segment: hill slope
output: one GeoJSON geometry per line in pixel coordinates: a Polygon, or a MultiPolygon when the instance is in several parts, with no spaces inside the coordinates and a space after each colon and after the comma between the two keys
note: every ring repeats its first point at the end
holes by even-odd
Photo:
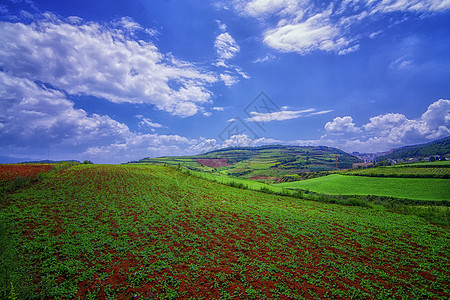
{"type": "Polygon", "coordinates": [[[427,157],[433,155],[445,155],[450,154],[450,137],[445,137],[447,138],[440,139],[429,143],[409,146],[402,147],[394,149],[392,151],[389,155],[379,156],[377,160],[380,161],[390,159],[403,159],[417,157],[427,157]]]}
{"type": "Polygon", "coordinates": [[[0,229],[6,229],[7,238],[0,243],[7,246],[0,259],[8,269],[8,277],[0,272],[0,297],[7,295],[8,288],[13,287],[18,299],[203,299],[236,298],[244,299],[287,298],[324,299],[330,297],[368,299],[416,298],[448,299],[450,295],[448,266],[450,233],[447,229],[427,223],[417,217],[376,210],[327,204],[233,188],[193,177],[168,167],[149,165],[78,165],[10,195],[0,201],[0,229]]]}
{"type": "Polygon", "coordinates": [[[251,147],[240,147],[220,149],[203,154],[194,156],[167,157],[155,158],[147,158],[132,163],[151,163],[175,165],[181,165],[197,171],[213,171],[228,175],[273,182],[287,175],[294,174],[301,172],[318,171],[327,171],[351,167],[353,163],[360,162],[359,159],[341,150],[334,148],[322,146],[315,147],[311,146],[294,146],[270,145],[269,146],[251,147]]]}

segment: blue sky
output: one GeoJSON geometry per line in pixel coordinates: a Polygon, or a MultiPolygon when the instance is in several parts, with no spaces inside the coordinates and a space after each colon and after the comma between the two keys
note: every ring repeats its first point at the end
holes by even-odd
{"type": "Polygon", "coordinates": [[[350,152],[378,152],[400,146],[427,142],[450,135],[450,0],[364,0],[354,1],[254,0],[178,1],[174,0],[134,1],[56,1],[0,0],[0,162],[34,159],[89,159],[96,163],[120,163],[147,157],[194,154],[229,146],[252,146],[275,143],[297,145],[328,145],[350,152]]]}

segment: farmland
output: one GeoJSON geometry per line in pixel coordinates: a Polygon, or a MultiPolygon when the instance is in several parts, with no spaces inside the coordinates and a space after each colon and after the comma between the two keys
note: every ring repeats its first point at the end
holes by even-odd
{"type": "Polygon", "coordinates": [[[255,180],[266,183],[273,183],[282,180],[283,177],[303,172],[329,171],[344,168],[350,168],[353,163],[361,162],[358,158],[342,151],[338,149],[324,146],[297,146],[267,145],[258,147],[240,147],[220,149],[194,156],[163,157],[157,158],[145,158],[131,163],[163,164],[179,166],[185,167],[191,170],[204,172],[217,173],[224,175],[255,180]]]}
{"type": "Polygon", "coordinates": [[[446,228],[430,224],[415,216],[401,215],[382,210],[328,204],[234,188],[192,176],[170,167],[149,165],[79,165],[56,173],[34,184],[5,196],[0,203],[0,216],[4,250],[0,257],[8,272],[7,285],[2,272],[2,296],[14,295],[19,299],[39,298],[56,299],[126,299],[269,298],[315,299],[319,298],[352,299],[430,298],[446,299],[450,296],[449,247],[450,234],[446,228]]]}
{"type": "Polygon", "coordinates": [[[48,164],[11,164],[9,165],[0,165],[0,184],[8,182],[13,180],[18,177],[25,177],[29,176],[31,177],[36,176],[41,172],[45,173],[50,171],[54,165],[48,164]]]}
{"type": "Polygon", "coordinates": [[[412,177],[421,178],[450,178],[450,162],[445,161],[443,162],[432,162],[390,166],[373,168],[359,169],[350,170],[346,172],[343,172],[343,174],[350,175],[367,176],[374,177],[397,177],[414,178],[412,177]]]}
{"type": "MultiPolygon", "coordinates": [[[[355,195],[368,195],[389,196],[399,198],[404,198],[422,200],[442,201],[443,200],[450,201],[450,187],[448,179],[409,178],[386,178],[340,175],[342,174],[333,174],[326,176],[309,180],[284,183],[279,184],[275,186],[286,188],[294,188],[307,189],[316,192],[330,194],[355,195]]],[[[377,169],[371,169],[372,172],[377,169]]]]}

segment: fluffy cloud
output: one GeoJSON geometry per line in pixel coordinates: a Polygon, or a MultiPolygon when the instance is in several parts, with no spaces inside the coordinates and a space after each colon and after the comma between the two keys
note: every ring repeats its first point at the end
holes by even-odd
{"type": "Polygon", "coordinates": [[[254,112],[250,112],[251,117],[246,119],[246,121],[257,122],[283,121],[286,120],[309,116],[324,114],[331,112],[331,110],[327,110],[317,111],[313,108],[309,109],[295,111],[285,110],[283,106],[283,110],[275,112],[267,113],[254,112]]]}
{"type": "Polygon", "coordinates": [[[280,25],[273,29],[269,30],[264,33],[264,40],[266,44],[275,49],[287,52],[297,52],[301,54],[306,54],[315,50],[320,50],[328,52],[333,51],[345,51],[349,52],[348,47],[350,42],[347,38],[343,37],[342,29],[332,24],[329,18],[332,12],[332,4],[328,9],[320,13],[316,14],[301,22],[296,19],[287,24],[280,25]]]}
{"type": "Polygon", "coordinates": [[[218,148],[237,147],[252,147],[260,145],[276,143],[280,141],[273,139],[262,138],[254,139],[249,138],[246,134],[241,134],[239,135],[234,135],[229,138],[230,139],[225,140],[221,146],[218,148]]]}
{"type": "Polygon", "coordinates": [[[349,116],[344,116],[346,117],[338,117],[334,118],[332,122],[327,122],[325,125],[325,130],[330,133],[337,134],[339,134],[349,132],[359,132],[360,130],[359,128],[355,127],[355,123],[353,123],[353,118],[349,116]]]}
{"type": "MultiPolygon", "coordinates": [[[[450,1],[446,0],[369,0],[353,1],[349,0],[333,1],[326,7],[323,2],[304,0],[229,0],[228,3],[240,14],[261,19],[267,24],[267,28],[263,34],[265,43],[275,49],[285,52],[295,52],[304,55],[316,50],[335,53],[343,55],[359,50],[359,40],[363,37],[374,37],[381,31],[371,32],[361,32],[362,23],[377,20],[393,12],[403,12],[413,16],[421,16],[435,12],[444,11],[450,9],[450,1]]],[[[386,18],[388,23],[393,21],[386,18]]]]}
{"type": "MultiPolygon", "coordinates": [[[[163,55],[153,43],[133,38],[136,31],[142,30],[141,26],[127,17],[109,26],[93,22],[84,22],[78,18],[76,22],[62,20],[51,14],[45,14],[42,18],[30,24],[4,22],[0,22],[0,65],[3,70],[18,77],[40,81],[73,95],[89,95],[104,98],[115,103],[148,103],[161,110],[183,117],[196,114],[203,103],[209,102],[212,94],[208,89],[208,85],[218,80],[215,76],[198,68],[190,63],[179,61],[169,55],[163,55]]],[[[224,49],[223,56],[227,55],[224,49]]]]}
{"type": "Polygon", "coordinates": [[[227,26],[218,20],[216,20],[220,30],[223,31],[216,38],[214,45],[217,55],[217,61],[213,64],[217,67],[226,69],[226,71],[219,75],[219,79],[224,82],[224,84],[228,86],[232,86],[239,82],[239,77],[246,79],[248,79],[251,77],[246,73],[239,67],[231,64],[230,65],[228,61],[235,57],[240,51],[240,47],[232,36],[227,32],[227,26]]]}
{"type": "Polygon", "coordinates": [[[52,144],[66,145],[71,147],[75,147],[81,144],[95,142],[99,143],[112,142],[129,130],[127,126],[115,121],[109,117],[96,114],[89,116],[83,109],[75,109],[72,102],[66,99],[64,93],[51,89],[45,88],[27,79],[19,78],[0,72],[0,88],[2,101],[0,101],[0,143],[6,145],[13,145],[19,147],[45,147],[52,144]]]}
{"type": "MultiPolygon", "coordinates": [[[[0,72],[0,93],[2,101],[0,101],[0,152],[4,155],[40,159],[44,155],[51,153],[51,159],[65,159],[69,157],[82,160],[89,159],[98,163],[115,163],[139,159],[146,156],[169,155],[181,155],[184,148],[190,146],[194,141],[182,136],[174,135],[142,134],[133,132],[124,124],[112,119],[108,115],[88,114],[84,110],[74,108],[74,103],[67,99],[64,93],[38,84],[28,79],[13,76],[4,72],[0,72]],[[29,153],[31,148],[33,154],[29,153]]],[[[152,122],[143,116],[139,116],[144,125],[156,128],[163,125],[152,122]]]]}
{"type": "Polygon", "coordinates": [[[332,121],[325,124],[325,129],[331,136],[327,135],[323,136],[322,139],[316,142],[338,147],[350,151],[358,151],[373,152],[389,150],[391,148],[411,144],[423,143],[427,142],[450,135],[450,100],[440,99],[430,105],[426,111],[417,119],[408,119],[404,114],[392,113],[384,114],[370,118],[368,123],[358,127],[353,122],[353,118],[349,116],[343,117],[337,117],[332,121]],[[346,134],[342,140],[338,139],[332,135],[346,134]]]}

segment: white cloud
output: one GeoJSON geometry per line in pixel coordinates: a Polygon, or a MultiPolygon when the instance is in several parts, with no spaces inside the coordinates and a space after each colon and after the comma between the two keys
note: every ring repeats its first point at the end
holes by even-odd
{"type": "Polygon", "coordinates": [[[188,63],[178,61],[169,55],[163,55],[153,43],[135,39],[127,33],[142,29],[140,25],[125,17],[111,26],[90,22],[73,21],[73,16],[68,23],[47,12],[41,19],[30,24],[0,22],[0,64],[3,70],[16,76],[47,83],[72,95],[90,95],[103,98],[116,103],[147,103],[172,114],[184,117],[196,114],[204,103],[210,102],[211,94],[207,86],[217,81],[215,76],[188,63]]]}
{"type": "Polygon", "coordinates": [[[309,1],[289,0],[253,0],[251,1],[234,1],[235,7],[241,10],[241,12],[254,17],[258,17],[269,16],[273,14],[282,15],[299,14],[305,6],[303,4],[309,1]]]}
{"type": "MultiPolygon", "coordinates": [[[[316,51],[333,52],[343,56],[359,49],[359,40],[365,37],[375,38],[384,28],[371,28],[371,32],[365,32],[363,28],[369,28],[366,24],[360,26],[362,22],[369,23],[378,21],[382,17],[394,12],[402,12],[411,17],[421,17],[437,12],[445,11],[450,9],[450,0],[361,0],[355,1],[351,0],[333,1],[328,5],[320,1],[300,0],[230,0],[231,7],[240,14],[260,19],[267,28],[263,34],[264,42],[269,46],[283,52],[296,52],[303,55],[316,51]]],[[[387,19],[385,25],[390,26],[399,20],[387,19]]],[[[266,61],[262,57],[257,62],[266,61]]]]}
{"type": "Polygon", "coordinates": [[[331,112],[334,110],[320,110],[322,111],[313,112],[309,114],[309,116],[318,115],[326,114],[331,112]]]}
{"type": "Polygon", "coordinates": [[[219,20],[216,20],[216,22],[218,26],[221,31],[226,32],[227,28],[227,25],[223,23],[219,20]]]}
{"type": "Polygon", "coordinates": [[[136,117],[141,120],[138,124],[141,127],[159,128],[165,127],[164,126],[158,123],[152,122],[152,120],[141,115],[137,115],[136,117]]]}
{"type": "Polygon", "coordinates": [[[217,107],[212,107],[213,110],[218,111],[223,111],[226,109],[223,107],[219,107],[215,106],[217,107]]]}
{"type": "Polygon", "coordinates": [[[253,63],[261,63],[269,61],[274,59],[275,57],[272,55],[265,55],[267,56],[261,57],[253,61],[253,63]]]}
{"type": "Polygon", "coordinates": [[[235,71],[243,78],[246,79],[250,79],[251,77],[240,68],[239,67],[235,67],[235,71]]]}
{"type": "Polygon", "coordinates": [[[277,142],[277,140],[271,139],[262,138],[254,139],[249,138],[246,134],[242,134],[238,135],[234,135],[232,136],[228,139],[224,141],[220,147],[220,148],[235,147],[252,147],[260,145],[272,143],[277,142]]]}
{"type": "Polygon", "coordinates": [[[353,118],[349,116],[344,116],[346,117],[338,117],[334,118],[332,122],[327,122],[325,125],[325,130],[330,133],[337,134],[339,134],[349,132],[358,132],[361,130],[355,126],[355,123],[353,123],[353,118]]]}
{"type": "Polygon", "coordinates": [[[214,45],[215,48],[219,59],[223,60],[227,60],[231,59],[240,51],[240,47],[239,46],[234,39],[228,32],[224,32],[224,33],[219,34],[216,38],[214,45]]]}
{"type": "Polygon", "coordinates": [[[440,99],[430,105],[426,111],[417,119],[408,119],[405,115],[397,113],[390,113],[384,114],[370,118],[368,123],[358,127],[353,122],[353,118],[349,116],[336,118],[331,122],[326,123],[325,128],[328,133],[339,135],[331,136],[326,135],[319,141],[331,146],[337,146],[342,149],[349,151],[374,152],[385,151],[395,147],[420,143],[424,143],[450,135],[450,100],[440,99]],[[340,135],[346,133],[342,139],[335,139],[340,135]]]}
{"type": "Polygon", "coordinates": [[[407,0],[409,1],[403,0],[383,0],[375,5],[374,9],[373,9],[372,13],[380,11],[383,12],[406,11],[419,12],[428,12],[441,11],[445,10],[450,9],[450,0],[407,0]]]}
{"type": "Polygon", "coordinates": [[[344,36],[341,28],[332,24],[329,18],[332,12],[332,4],[328,9],[320,13],[316,14],[301,22],[296,19],[287,24],[283,23],[275,28],[269,30],[264,33],[264,42],[272,48],[286,52],[297,52],[301,54],[307,54],[315,50],[320,50],[328,52],[333,51],[341,52],[343,54],[356,50],[354,46],[350,46],[350,40],[344,36]]]}
{"type": "Polygon", "coordinates": [[[269,113],[251,112],[252,117],[246,119],[246,121],[259,122],[281,121],[299,118],[302,117],[317,115],[324,114],[331,112],[331,110],[316,111],[315,109],[311,108],[312,109],[298,110],[299,111],[286,110],[288,107],[283,106],[283,110],[269,113]]]}
{"type": "Polygon", "coordinates": [[[224,84],[228,86],[232,86],[240,81],[239,80],[236,76],[235,76],[228,74],[224,73],[226,74],[220,74],[220,80],[224,82],[224,84]]]}
{"type": "Polygon", "coordinates": [[[191,146],[186,149],[186,153],[191,154],[196,154],[208,152],[219,148],[219,144],[218,146],[216,139],[206,139],[202,137],[197,141],[193,142],[191,146]]]}
{"type": "Polygon", "coordinates": [[[409,67],[413,64],[413,61],[405,58],[406,57],[401,57],[394,61],[390,64],[390,68],[393,69],[403,70],[408,68],[409,67]]]}
{"type": "MultiPolygon", "coordinates": [[[[130,131],[128,126],[113,119],[106,115],[94,114],[90,115],[84,110],[74,108],[74,103],[67,99],[64,93],[53,89],[47,88],[28,79],[13,76],[4,72],[0,72],[0,137],[0,154],[20,157],[28,157],[40,159],[50,153],[50,159],[89,159],[98,163],[116,163],[139,159],[147,156],[168,155],[182,155],[184,149],[194,142],[190,139],[177,135],[142,134],[130,131]]],[[[160,129],[161,124],[155,123],[149,119],[142,116],[137,117],[142,120],[142,125],[160,129]]]]}
{"type": "Polygon", "coordinates": [[[128,131],[128,126],[115,121],[109,117],[96,114],[89,116],[83,109],[75,109],[72,102],[66,99],[65,95],[61,92],[40,86],[30,80],[16,77],[0,72],[0,92],[2,100],[0,104],[0,120],[2,127],[0,138],[1,144],[8,145],[14,145],[18,147],[29,147],[33,146],[40,147],[44,145],[57,143],[70,146],[75,146],[85,143],[96,142],[100,143],[113,141],[128,131]]]}

